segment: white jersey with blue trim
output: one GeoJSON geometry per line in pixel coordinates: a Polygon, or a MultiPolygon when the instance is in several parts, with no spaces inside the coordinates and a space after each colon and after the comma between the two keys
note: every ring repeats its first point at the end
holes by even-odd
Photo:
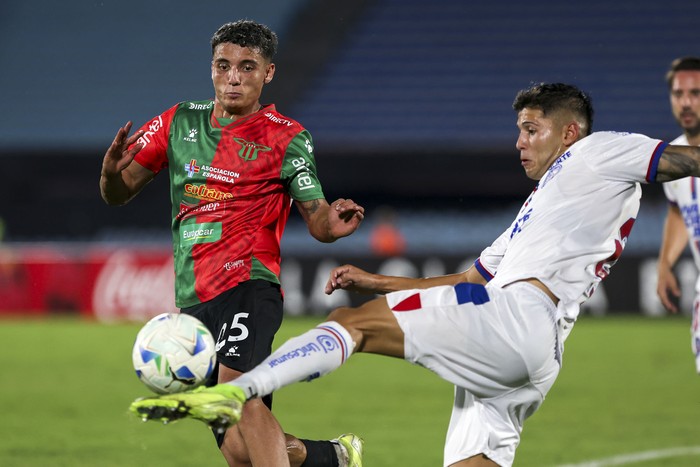
{"type": "MultiPolygon", "coordinates": [[[[694,177],[687,177],[662,184],[667,200],[678,207],[684,220],[685,225],[688,233],[689,245],[696,266],[700,271],[700,178],[694,177]]],[[[675,145],[689,145],[687,138],[684,134],[669,143],[675,145]]],[[[700,276],[695,285],[696,292],[700,293],[700,276]]]]}
{"type": "Polygon", "coordinates": [[[573,145],[553,163],[524,204],[511,226],[489,247],[482,252],[476,263],[477,268],[487,278],[492,277],[491,286],[502,287],[519,280],[536,278],[544,284],[560,299],[559,314],[570,320],[575,320],[581,303],[590,297],[601,280],[606,277],[621,254],[638,213],[641,194],[641,183],[655,181],[659,157],[667,144],[637,133],[596,132],[584,138],[573,145]]]}

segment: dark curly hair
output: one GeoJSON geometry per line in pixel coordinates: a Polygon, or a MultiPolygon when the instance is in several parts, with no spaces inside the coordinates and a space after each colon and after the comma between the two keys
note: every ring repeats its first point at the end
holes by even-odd
{"type": "Polygon", "coordinates": [[[212,54],[217,46],[222,43],[230,43],[249,48],[254,50],[261,54],[265,59],[271,62],[277,51],[278,39],[276,34],[267,26],[251,20],[238,20],[238,21],[227,23],[221,26],[211,38],[212,54]]]}
{"type": "Polygon", "coordinates": [[[540,83],[519,91],[513,103],[513,109],[518,113],[524,108],[534,108],[542,110],[544,116],[564,110],[571,112],[577,117],[582,128],[584,135],[589,135],[592,131],[593,116],[594,112],[591,99],[589,96],[575,86],[562,83],[540,83]]]}

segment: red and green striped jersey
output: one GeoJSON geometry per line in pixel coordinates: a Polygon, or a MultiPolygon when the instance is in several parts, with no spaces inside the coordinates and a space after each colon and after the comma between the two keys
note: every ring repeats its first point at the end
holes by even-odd
{"type": "Polygon", "coordinates": [[[317,176],[311,136],[300,124],[278,113],[272,104],[251,115],[235,121],[214,118],[213,113],[214,101],[181,102],[141,127],[146,132],[139,141],[144,146],[134,159],[137,163],[156,173],[167,167],[169,171],[172,211],[172,233],[176,282],[176,306],[185,307],[208,301],[225,291],[248,279],[265,279],[279,284],[280,262],[280,242],[291,208],[291,199],[302,201],[325,198],[317,176]]]}

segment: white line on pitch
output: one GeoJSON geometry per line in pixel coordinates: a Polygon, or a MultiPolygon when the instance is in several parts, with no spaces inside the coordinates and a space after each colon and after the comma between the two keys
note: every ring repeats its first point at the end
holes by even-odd
{"type": "Polygon", "coordinates": [[[573,464],[563,464],[556,467],[603,467],[629,464],[643,461],[691,455],[700,455],[700,446],[692,446],[690,447],[681,447],[625,454],[602,459],[573,464]]]}

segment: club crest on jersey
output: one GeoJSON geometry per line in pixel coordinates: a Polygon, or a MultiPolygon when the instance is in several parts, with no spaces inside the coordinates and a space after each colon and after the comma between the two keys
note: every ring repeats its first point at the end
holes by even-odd
{"type": "Polygon", "coordinates": [[[252,142],[247,141],[241,138],[232,138],[235,142],[241,145],[241,148],[238,153],[239,157],[240,157],[246,161],[256,160],[260,151],[264,152],[268,152],[272,150],[272,148],[259,144],[252,142]]]}
{"type": "Polygon", "coordinates": [[[562,167],[560,164],[555,164],[548,170],[546,175],[539,185],[540,188],[542,188],[551,180],[561,171],[562,167]]]}
{"type": "Polygon", "coordinates": [[[190,162],[185,164],[184,167],[189,177],[193,177],[194,174],[199,172],[201,168],[200,166],[197,166],[197,160],[193,158],[190,162]]]}
{"type": "Polygon", "coordinates": [[[545,176],[538,185],[541,189],[561,171],[563,162],[564,162],[572,156],[571,151],[567,151],[557,158],[547,172],[545,176]]]}

